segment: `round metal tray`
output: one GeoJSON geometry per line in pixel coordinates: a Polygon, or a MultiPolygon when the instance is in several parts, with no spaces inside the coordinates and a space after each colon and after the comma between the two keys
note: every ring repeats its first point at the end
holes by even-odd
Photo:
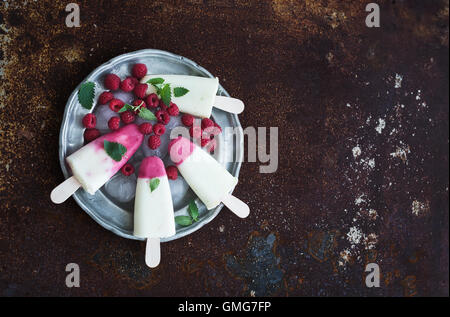
{"type": "MultiPolygon", "coordinates": [[[[152,49],[146,49],[121,55],[98,67],[82,81],[96,82],[96,88],[95,103],[100,93],[105,90],[103,83],[103,77],[107,74],[112,72],[123,78],[130,74],[130,66],[136,63],[143,63],[147,65],[151,74],[181,74],[208,77],[214,77],[211,73],[191,60],[168,52],[152,49]]],[[[95,195],[91,195],[80,188],[73,196],[78,205],[100,225],[120,236],[131,239],[144,240],[133,235],[133,214],[134,198],[127,202],[122,202],[115,199],[114,194],[105,190],[106,183],[95,195]]],[[[72,93],[67,102],[60,132],[59,145],[59,157],[62,170],[65,178],[72,176],[64,158],[83,146],[83,135],[84,129],[81,123],[82,117],[89,112],[95,112],[96,104],[90,111],[85,109],[78,103],[77,94],[81,84],[72,93]]],[[[218,140],[218,147],[214,155],[217,160],[226,167],[231,174],[238,177],[243,155],[243,132],[237,115],[232,114],[213,108],[212,117],[222,128],[231,127],[235,128],[235,138],[225,138],[222,133],[218,140]]],[[[222,208],[222,204],[209,212],[184,181],[177,188],[181,190],[174,202],[175,216],[187,214],[187,205],[194,198],[199,208],[199,220],[188,227],[176,226],[176,235],[160,240],[164,242],[180,238],[196,231],[216,217],[222,208]]],[[[138,153],[142,147],[147,146],[145,140],[140,148],[130,160],[136,168],[144,156],[138,153]]],[[[225,89],[219,85],[218,95],[230,96],[225,89]]],[[[120,172],[111,179],[120,176],[120,172]]],[[[172,193],[173,197],[178,193],[172,193]]]]}

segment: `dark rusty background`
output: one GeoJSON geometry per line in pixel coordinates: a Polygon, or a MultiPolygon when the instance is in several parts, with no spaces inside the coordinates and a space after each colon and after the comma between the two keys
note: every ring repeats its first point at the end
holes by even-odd
{"type": "Polygon", "coordinates": [[[0,296],[29,295],[155,295],[159,296],[214,295],[274,296],[354,295],[415,296],[448,295],[448,170],[449,48],[448,1],[381,1],[381,28],[365,27],[365,1],[320,0],[316,1],[275,0],[103,1],[77,1],[81,8],[81,28],[65,27],[65,1],[10,1],[0,3],[0,70],[0,296]],[[247,109],[240,117],[243,126],[279,127],[279,168],[275,174],[259,174],[260,163],[244,163],[236,195],[250,204],[252,214],[245,222],[224,211],[210,224],[190,236],[162,245],[163,261],[157,269],[151,271],[144,266],[144,244],[118,237],[99,226],[70,199],[59,207],[50,203],[49,192],[63,180],[58,161],[58,134],[66,100],[76,85],[98,65],[120,54],[144,48],[158,48],[188,57],[215,74],[231,94],[245,101],[247,109]],[[79,263],[81,270],[81,287],[70,289],[65,286],[65,265],[71,262],[79,263]],[[378,263],[381,270],[381,288],[366,288],[364,266],[370,262],[378,263]]]}

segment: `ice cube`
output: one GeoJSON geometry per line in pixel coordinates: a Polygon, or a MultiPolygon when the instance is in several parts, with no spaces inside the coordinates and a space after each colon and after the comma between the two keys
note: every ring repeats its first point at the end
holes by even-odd
{"type": "Polygon", "coordinates": [[[189,186],[184,179],[180,176],[175,180],[169,180],[169,183],[171,191],[173,204],[174,206],[178,206],[181,204],[179,203],[184,203],[184,201],[186,194],[189,189],[189,186]]]}
{"type": "Polygon", "coordinates": [[[110,118],[115,116],[119,116],[119,114],[111,110],[108,105],[99,105],[101,106],[97,106],[94,112],[96,116],[97,120],[96,128],[103,134],[111,132],[108,126],[108,122],[110,118]]]}

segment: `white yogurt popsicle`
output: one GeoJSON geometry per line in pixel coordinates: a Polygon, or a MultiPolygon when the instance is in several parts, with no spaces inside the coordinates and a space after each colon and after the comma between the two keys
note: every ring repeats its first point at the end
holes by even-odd
{"type": "Polygon", "coordinates": [[[102,136],[84,146],[66,158],[67,163],[70,167],[75,178],[88,193],[93,194],[111,178],[131,157],[139,147],[143,140],[143,135],[139,130],[138,126],[134,124],[129,124],[111,133],[102,136]],[[119,143],[126,147],[126,152],[122,157],[120,161],[116,161],[108,155],[104,148],[104,140],[111,142],[119,143]]]}
{"type": "Polygon", "coordinates": [[[139,176],[137,181],[134,212],[134,235],[138,237],[147,238],[160,238],[169,237],[175,234],[175,230],[174,213],[170,188],[164,165],[161,159],[155,156],[151,156],[144,159],[141,164],[139,171],[139,176]],[[151,183],[154,188],[151,188],[151,183]]]}
{"type": "MultiPolygon", "coordinates": [[[[213,106],[215,101],[219,83],[218,78],[209,78],[193,76],[179,75],[157,75],[147,75],[141,79],[141,83],[147,83],[150,79],[161,78],[165,80],[163,84],[169,84],[172,90],[178,87],[186,88],[188,91],[184,96],[177,97],[172,93],[172,102],[178,105],[180,111],[186,113],[205,118],[210,118],[213,106]]],[[[147,95],[158,92],[152,84],[148,84],[147,95]]]]}
{"type": "Polygon", "coordinates": [[[177,139],[172,140],[169,146],[169,152],[172,161],[177,165],[178,169],[186,181],[206,206],[208,210],[215,208],[234,187],[237,183],[238,179],[230,174],[227,170],[210,155],[194,144],[187,139],[179,136],[177,139]]]}

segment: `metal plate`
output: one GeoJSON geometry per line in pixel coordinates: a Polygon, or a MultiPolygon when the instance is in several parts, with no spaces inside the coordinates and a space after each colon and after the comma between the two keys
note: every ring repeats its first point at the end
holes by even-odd
{"type": "MultiPolygon", "coordinates": [[[[104,75],[112,72],[123,78],[130,74],[130,66],[136,63],[143,63],[148,66],[150,74],[181,74],[208,77],[214,77],[211,73],[191,60],[165,51],[150,49],[146,49],[121,55],[98,67],[82,81],[91,81],[96,83],[96,101],[101,92],[105,90],[103,83],[104,75]]],[[[113,188],[111,181],[121,182],[115,178],[123,177],[119,172],[94,195],[90,195],[81,188],[73,196],[78,205],[97,222],[102,226],[120,236],[131,239],[144,240],[133,236],[133,211],[134,199],[124,202],[117,200],[114,192],[108,189],[113,188]]],[[[91,111],[86,110],[78,103],[77,94],[81,84],[72,93],[67,102],[60,132],[59,147],[59,157],[62,170],[65,178],[72,176],[64,158],[83,146],[83,135],[84,129],[81,123],[83,116],[87,113],[96,111],[100,105],[95,105],[91,111]]],[[[234,137],[225,137],[223,132],[218,139],[218,148],[214,155],[217,160],[226,167],[231,174],[238,177],[243,155],[243,132],[237,116],[217,109],[213,108],[212,117],[222,128],[231,127],[235,128],[234,137]]],[[[199,221],[187,227],[176,226],[176,235],[160,241],[170,241],[187,235],[199,229],[216,217],[222,208],[222,204],[209,212],[179,175],[180,182],[176,189],[172,188],[172,195],[174,199],[175,216],[187,214],[187,207],[190,200],[195,199],[199,209],[199,221]]],[[[130,160],[136,169],[136,175],[141,161],[145,156],[144,149],[148,137],[147,136],[140,148],[130,160]]],[[[225,89],[219,85],[218,95],[230,96],[225,89]]],[[[166,162],[171,159],[166,156],[161,158],[166,162]]]]}

